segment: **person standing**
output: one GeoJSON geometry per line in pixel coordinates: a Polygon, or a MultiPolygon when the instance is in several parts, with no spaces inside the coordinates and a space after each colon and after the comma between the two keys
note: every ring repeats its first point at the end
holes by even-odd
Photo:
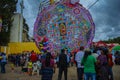
{"type": "Polygon", "coordinates": [[[108,55],[108,65],[109,69],[108,72],[109,70],[109,75],[110,77],[109,78],[110,80],[114,80],[113,76],[113,72],[112,68],[114,64],[112,54],[110,53],[108,53],[107,57],[108,55]]]}
{"type": "Polygon", "coordinates": [[[33,64],[30,58],[27,63],[27,67],[29,76],[32,76],[32,66],[33,64]]]}
{"type": "Polygon", "coordinates": [[[32,67],[33,71],[32,69],[32,75],[38,74],[36,75],[39,76],[39,68],[37,64],[37,62],[35,63],[33,63],[32,67]]]}
{"type": "MultiPolygon", "coordinates": [[[[96,75],[96,79],[99,80],[98,77],[99,79],[99,74],[98,76],[99,72],[99,67],[97,66],[99,66],[97,62],[95,65],[96,75]]],[[[97,60],[97,59],[99,55],[97,54],[97,50],[93,50],[92,55],[96,60],[97,60]]]]}
{"type": "Polygon", "coordinates": [[[96,50],[93,50],[92,56],[93,56],[97,59],[99,55],[97,54],[96,50]]]}
{"type": "Polygon", "coordinates": [[[0,51],[0,71],[1,69],[1,63],[2,57],[2,53],[0,51]]]}
{"type": "Polygon", "coordinates": [[[41,80],[52,80],[52,78],[54,71],[54,63],[55,65],[54,60],[52,57],[50,52],[47,52],[46,55],[45,60],[42,61],[41,76],[42,74],[41,80]]]}
{"type": "Polygon", "coordinates": [[[6,71],[5,66],[7,62],[7,58],[5,53],[2,53],[2,57],[1,64],[1,73],[6,73],[6,71]]]}
{"type": "Polygon", "coordinates": [[[40,70],[41,70],[42,64],[40,60],[39,59],[36,63],[38,67],[37,71],[38,69],[39,71],[38,70],[39,73],[38,75],[40,75],[40,70]]]}
{"type": "Polygon", "coordinates": [[[98,78],[100,80],[109,80],[109,76],[108,69],[109,69],[108,65],[108,61],[106,53],[106,51],[102,49],[101,52],[102,53],[98,56],[97,60],[99,65],[97,66],[99,67],[98,78]]]}
{"type": "Polygon", "coordinates": [[[59,71],[58,76],[58,80],[61,80],[62,76],[63,71],[64,73],[64,80],[67,80],[67,70],[69,61],[69,57],[65,54],[67,54],[67,49],[63,49],[62,48],[61,53],[58,58],[58,65],[59,71]]]}
{"type": "Polygon", "coordinates": [[[77,52],[75,56],[75,60],[77,65],[77,72],[78,80],[82,80],[83,79],[84,67],[85,66],[81,65],[81,61],[84,55],[84,47],[81,46],[79,51],[77,52]]]}
{"type": "MultiPolygon", "coordinates": [[[[95,65],[97,61],[95,57],[91,55],[91,51],[89,50],[85,50],[85,52],[84,56],[82,60],[82,65],[84,65],[84,80],[96,80],[96,74],[95,65]]],[[[101,80],[102,80],[102,79],[101,78],[101,80]]]]}

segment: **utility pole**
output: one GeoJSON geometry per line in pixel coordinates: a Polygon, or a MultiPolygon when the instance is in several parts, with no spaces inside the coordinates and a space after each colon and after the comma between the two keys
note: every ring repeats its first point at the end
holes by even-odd
{"type": "Polygon", "coordinates": [[[24,3],[24,2],[25,1],[21,0],[20,7],[21,5],[21,14],[23,15],[24,3]]]}
{"type": "Polygon", "coordinates": [[[23,12],[24,6],[24,2],[25,1],[21,0],[20,4],[21,10],[21,15],[19,15],[19,42],[22,42],[23,41],[22,37],[24,36],[22,36],[23,32],[23,12]]]}

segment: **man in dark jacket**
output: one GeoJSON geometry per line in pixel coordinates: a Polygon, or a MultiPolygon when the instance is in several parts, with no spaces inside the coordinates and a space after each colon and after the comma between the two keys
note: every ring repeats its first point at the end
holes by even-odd
{"type": "Polygon", "coordinates": [[[67,80],[67,71],[69,60],[69,58],[66,53],[67,53],[67,50],[66,49],[62,49],[61,52],[60,56],[59,54],[58,62],[59,72],[58,76],[58,80],[61,80],[62,76],[63,71],[64,72],[64,76],[65,80],[67,80]]]}

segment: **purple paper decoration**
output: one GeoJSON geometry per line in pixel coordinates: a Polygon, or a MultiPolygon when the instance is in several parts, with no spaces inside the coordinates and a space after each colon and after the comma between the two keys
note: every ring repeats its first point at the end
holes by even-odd
{"type": "Polygon", "coordinates": [[[89,45],[92,41],[94,36],[95,30],[95,26],[91,16],[89,12],[89,11],[79,4],[74,5],[63,3],[65,2],[60,2],[49,6],[46,8],[40,13],[39,14],[36,20],[34,27],[34,38],[38,48],[39,48],[40,51],[41,49],[39,45],[43,42],[44,37],[48,39],[47,43],[48,42],[47,46],[49,49],[49,51],[53,51],[52,52],[56,50],[60,50],[62,48],[69,48],[71,50],[78,48],[80,47],[78,46],[83,46],[88,47],[89,45]]]}

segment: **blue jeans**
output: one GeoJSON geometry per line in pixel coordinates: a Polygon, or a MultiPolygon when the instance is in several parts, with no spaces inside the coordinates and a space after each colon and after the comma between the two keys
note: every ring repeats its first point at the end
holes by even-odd
{"type": "Polygon", "coordinates": [[[6,72],[5,68],[6,62],[1,62],[1,73],[5,73],[6,72]]]}
{"type": "Polygon", "coordinates": [[[114,80],[113,75],[112,67],[109,67],[109,71],[108,69],[109,72],[110,80],[114,80]]]}
{"type": "Polygon", "coordinates": [[[90,80],[88,79],[92,80],[96,80],[96,73],[84,73],[84,80],[90,80]]]}

